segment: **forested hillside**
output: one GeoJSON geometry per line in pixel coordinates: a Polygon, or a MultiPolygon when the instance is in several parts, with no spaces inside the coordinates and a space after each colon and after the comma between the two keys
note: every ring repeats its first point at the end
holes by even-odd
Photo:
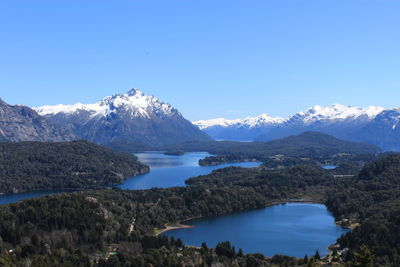
{"type": "Polygon", "coordinates": [[[108,185],[121,183],[126,178],[149,171],[148,167],[138,161],[134,156],[114,151],[86,141],[72,141],[74,142],[53,143],[31,142],[9,143],[0,143],[0,193],[19,192],[46,189],[61,189],[84,188],[108,185]]]}
{"type": "Polygon", "coordinates": [[[356,178],[349,181],[334,189],[328,196],[327,204],[330,209],[337,216],[342,216],[359,221],[361,225],[340,239],[339,242],[342,246],[353,249],[362,245],[366,245],[371,248],[375,255],[377,265],[383,265],[400,266],[400,154],[394,154],[382,158],[366,165],[356,178]]]}

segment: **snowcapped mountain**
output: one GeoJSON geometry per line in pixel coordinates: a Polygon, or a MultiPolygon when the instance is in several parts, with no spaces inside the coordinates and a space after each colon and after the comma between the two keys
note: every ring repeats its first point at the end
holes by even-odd
{"type": "Polygon", "coordinates": [[[231,126],[240,127],[247,127],[251,128],[265,125],[270,124],[278,124],[284,121],[284,119],[279,117],[270,117],[270,116],[266,114],[262,114],[256,117],[247,117],[243,119],[238,119],[232,120],[220,118],[207,120],[201,120],[193,122],[193,124],[198,126],[201,129],[206,129],[206,128],[218,126],[223,127],[233,127],[231,126]]]}
{"type": "Polygon", "coordinates": [[[79,103],[72,105],[63,105],[63,104],[52,106],[45,106],[34,108],[37,112],[43,116],[53,116],[60,113],[71,115],[82,112],[88,113],[88,119],[105,117],[122,110],[129,113],[133,117],[150,118],[155,115],[160,117],[167,116],[180,115],[180,113],[170,105],[163,102],[153,96],[146,95],[138,89],[134,88],[124,94],[117,94],[109,96],[94,104],[83,104],[79,103]]]}
{"type": "Polygon", "coordinates": [[[243,119],[228,120],[228,119],[221,118],[206,120],[199,120],[192,123],[196,125],[201,129],[205,129],[216,126],[227,127],[235,126],[236,127],[258,127],[268,125],[275,125],[298,121],[305,124],[310,124],[319,121],[353,120],[357,119],[370,120],[374,118],[385,109],[380,107],[371,106],[364,108],[350,106],[346,106],[339,104],[335,104],[325,107],[316,105],[305,110],[297,113],[288,119],[286,119],[279,117],[271,117],[266,114],[262,114],[256,117],[247,117],[243,119]]]}
{"type": "Polygon", "coordinates": [[[53,122],[67,127],[81,138],[96,142],[102,144],[108,144],[114,142],[127,142],[150,146],[154,146],[196,140],[210,140],[211,138],[202,132],[183,117],[180,112],[169,104],[165,103],[153,96],[146,95],[138,89],[132,89],[124,94],[117,94],[107,97],[96,103],[92,104],[84,104],[45,106],[34,108],[38,113],[53,122]]]}
{"type": "Polygon", "coordinates": [[[387,150],[400,150],[400,116],[400,109],[387,109],[380,107],[371,106],[364,108],[334,104],[326,107],[317,105],[295,114],[286,119],[267,117],[265,120],[259,119],[263,115],[253,118],[248,118],[241,120],[227,120],[221,119],[197,121],[193,123],[214,138],[218,139],[242,141],[247,140],[268,141],[293,135],[302,133],[306,131],[317,131],[331,135],[346,140],[371,143],[387,150]]]}
{"type": "Polygon", "coordinates": [[[232,140],[249,141],[255,138],[254,137],[259,135],[270,128],[280,124],[285,120],[282,118],[276,117],[272,117],[266,114],[262,114],[256,117],[247,117],[243,119],[239,119],[231,120],[220,118],[208,120],[199,120],[192,123],[197,126],[204,131],[214,138],[218,140],[232,140]]]}
{"type": "Polygon", "coordinates": [[[311,124],[320,121],[329,121],[333,122],[342,121],[354,121],[358,120],[363,121],[369,121],[373,119],[380,113],[385,109],[380,107],[370,106],[365,108],[361,108],[352,106],[346,106],[339,104],[335,104],[325,107],[317,105],[311,107],[304,111],[299,112],[294,115],[284,122],[287,123],[300,122],[306,124],[311,124]]]}

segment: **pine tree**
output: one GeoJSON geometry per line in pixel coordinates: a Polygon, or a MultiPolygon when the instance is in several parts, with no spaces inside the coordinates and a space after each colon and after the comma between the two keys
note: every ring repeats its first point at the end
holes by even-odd
{"type": "Polygon", "coordinates": [[[320,255],[318,249],[317,249],[314,257],[318,260],[320,259],[320,255]]]}
{"type": "Polygon", "coordinates": [[[243,256],[243,251],[240,247],[237,254],[240,258],[241,257],[243,256]]]}
{"type": "Polygon", "coordinates": [[[183,242],[179,237],[176,241],[176,246],[179,248],[183,247],[183,242]]]}
{"type": "Polygon", "coordinates": [[[304,264],[307,264],[308,262],[308,256],[306,253],[303,259],[304,264]]]}

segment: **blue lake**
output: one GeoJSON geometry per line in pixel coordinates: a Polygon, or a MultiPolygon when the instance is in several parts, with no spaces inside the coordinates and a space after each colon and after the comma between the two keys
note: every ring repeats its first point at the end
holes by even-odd
{"type": "Polygon", "coordinates": [[[0,195],[0,205],[5,204],[16,202],[20,200],[33,198],[48,195],[60,193],[62,193],[73,192],[77,190],[47,190],[43,191],[40,191],[28,192],[12,194],[0,195]]]}
{"type": "MultiPolygon", "coordinates": [[[[173,156],[165,155],[160,152],[147,152],[145,153],[139,153],[135,154],[141,162],[149,166],[151,170],[149,173],[133,177],[126,180],[121,185],[115,186],[122,189],[147,189],[157,187],[163,188],[177,186],[185,186],[184,181],[189,178],[195,176],[207,174],[216,169],[230,166],[253,167],[258,166],[261,162],[248,162],[224,164],[208,167],[209,166],[203,167],[198,165],[198,160],[211,155],[205,152],[191,153],[187,153],[182,156],[173,156]]],[[[70,192],[72,191],[54,190],[48,190],[46,191],[41,191],[29,192],[6,195],[0,195],[0,205],[11,203],[21,200],[26,199],[64,192],[70,192]]]]}
{"type": "Polygon", "coordinates": [[[331,165],[322,165],[321,168],[328,170],[332,170],[337,168],[337,166],[331,165]]]}
{"type": "Polygon", "coordinates": [[[315,254],[316,250],[318,249],[322,257],[328,253],[327,247],[336,242],[337,238],[348,230],[342,228],[335,225],[333,216],[324,205],[299,203],[286,203],[288,204],[276,205],[262,209],[238,213],[219,217],[202,219],[186,222],[183,224],[195,226],[193,228],[177,229],[166,232],[164,235],[182,239],[186,245],[200,246],[203,241],[210,247],[215,247],[218,242],[229,240],[237,249],[242,248],[245,253],[261,253],[267,256],[272,256],[276,254],[283,254],[298,257],[302,257],[306,254],[310,256],[315,254]]]}
{"type": "Polygon", "coordinates": [[[147,189],[155,187],[164,188],[178,186],[185,186],[184,181],[191,177],[208,174],[217,169],[231,166],[250,167],[255,167],[261,164],[258,162],[252,162],[230,163],[213,166],[199,166],[197,161],[210,155],[209,153],[201,152],[197,152],[187,153],[182,156],[177,156],[165,155],[159,152],[148,152],[144,153],[139,153],[135,154],[139,160],[150,167],[151,171],[148,173],[125,180],[123,184],[117,186],[118,188],[125,189],[147,189]]]}

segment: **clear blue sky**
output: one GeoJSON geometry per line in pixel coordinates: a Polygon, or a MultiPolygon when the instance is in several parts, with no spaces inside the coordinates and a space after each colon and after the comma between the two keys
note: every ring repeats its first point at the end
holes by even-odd
{"type": "Polygon", "coordinates": [[[146,94],[153,94],[176,107],[188,118],[193,120],[220,117],[234,118],[267,113],[276,116],[286,116],[314,104],[328,105],[334,103],[362,106],[373,105],[389,107],[400,106],[400,1],[390,0],[331,0],[183,0],[179,1],[125,0],[34,0],[0,0],[0,97],[9,103],[36,106],[47,104],[71,104],[76,102],[91,103],[114,93],[124,92],[133,87],[141,88],[146,94]]]}

